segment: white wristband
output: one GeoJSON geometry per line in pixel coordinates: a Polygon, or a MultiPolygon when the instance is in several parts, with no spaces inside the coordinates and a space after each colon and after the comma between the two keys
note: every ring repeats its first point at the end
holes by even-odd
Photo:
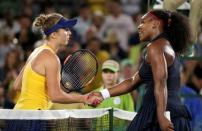
{"type": "Polygon", "coordinates": [[[101,91],[100,92],[102,95],[103,99],[105,99],[110,98],[110,94],[108,90],[109,89],[104,89],[101,91]]]}

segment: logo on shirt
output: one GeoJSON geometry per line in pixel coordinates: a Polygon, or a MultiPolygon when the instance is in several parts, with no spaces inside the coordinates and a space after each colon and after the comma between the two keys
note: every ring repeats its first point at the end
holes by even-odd
{"type": "Polygon", "coordinates": [[[113,102],[114,102],[115,105],[119,105],[121,102],[121,101],[120,97],[115,97],[113,102]]]}

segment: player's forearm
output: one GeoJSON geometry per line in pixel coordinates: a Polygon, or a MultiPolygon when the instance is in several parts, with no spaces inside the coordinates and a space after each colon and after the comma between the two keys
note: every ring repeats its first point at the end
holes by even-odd
{"type": "Polygon", "coordinates": [[[76,94],[72,94],[70,93],[68,94],[64,92],[65,96],[68,98],[67,102],[70,103],[85,103],[85,96],[84,95],[76,94]]]}
{"type": "Polygon", "coordinates": [[[134,85],[133,80],[134,79],[130,78],[125,80],[124,81],[117,85],[109,89],[109,92],[111,97],[115,96],[119,96],[120,95],[125,94],[133,90],[133,83],[134,85]]]}
{"type": "Polygon", "coordinates": [[[155,96],[157,108],[157,113],[158,119],[162,119],[161,118],[164,114],[166,109],[167,101],[167,89],[165,84],[163,83],[165,82],[160,82],[156,84],[155,85],[154,94],[155,96]]]}
{"type": "Polygon", "coordinates": [[[134,91],[135,86],[139,84],[141,81],[139,74],[139,72],[136,72],[133,77],[130,78],[125,80],[119,84],[115,87],[114,88],[110,88],[110,92],[109,90],[110,96],[116,96],[128,93],[132,91],[133,89],[134,91]]]}
{"type": "Polygon", "coordinates": [[[57,92],[59,93],[55,92],[54,95],[51,97],[51,101],[57,103],[69,104],[70,103],[84,103],[85,101],[85,97],[84,95],[76,94],[72,94],[70,93],[68,94],[62,91],[57,92]]]}
{"type": "Polygon", "coordinates": [[[134,91],[135,85],[138,85],[141,81],[138,71],[134,76],[130,78],[125,80],[119,84],[117,85],[116,85],[108,90],[109,89],[105,89],[101,91],[102,97],[105,99],[110,97],[117,96],[124,94],[125,94],[132,91],[133,89],[134,91]]]}

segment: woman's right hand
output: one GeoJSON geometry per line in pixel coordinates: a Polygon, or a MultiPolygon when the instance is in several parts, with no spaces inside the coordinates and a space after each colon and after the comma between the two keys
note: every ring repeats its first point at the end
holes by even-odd
{"type": "Polygon", "coordinates": [[[164,116],[163,116],[159,118],[159,124],[162,131],[174,131],[174,127],[173,123],[164,116]]]}

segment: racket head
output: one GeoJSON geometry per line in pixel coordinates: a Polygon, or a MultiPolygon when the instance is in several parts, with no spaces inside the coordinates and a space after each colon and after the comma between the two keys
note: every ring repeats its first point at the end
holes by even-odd
{"type": "Polygon", "coordinates": [[[64,91],[68,93],[68,92],[75,91],[80,92],[80,90],[90,83],[97,74],[98,70],[98,61],[95,55],[90,51],[85,49],[82,49],[75,52],[74,52],[66,58],[62,66],[61,73],[61,82],[62,86],[61,86],[64,91]]]}

